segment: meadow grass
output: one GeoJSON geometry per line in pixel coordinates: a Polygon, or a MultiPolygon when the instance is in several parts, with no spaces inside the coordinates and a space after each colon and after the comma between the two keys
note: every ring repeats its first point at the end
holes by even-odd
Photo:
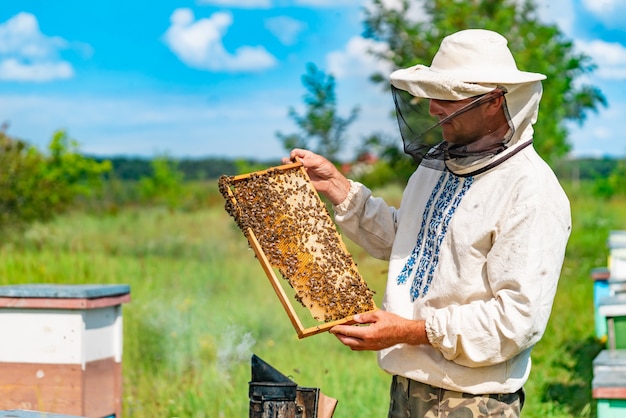
{"type": "MultiPolygon", "coordinates": [[[[250,357],[254,353],[303,387],[318,387],[327,395],[338,399],[335,418],[384,417],[387,412],[389,377],[378,368],[374,352],[352,352],[327,333],[299,339],[247,242],[223,209],[221,203],[208,209],[186,212],[158,208],[121,210],[114,215],[71,213],[45,225],[35,225],[22,235],[0,246],[0,284],[33,283],[124,283],[130,285],[132,301],[124,306],[124,385],[123,408],[125,417],[189,417],[234,418],[247,416],[249,410],[248,383],[251,379],[250,357]]],[[[589,198],[585,190],[569,190],[573,209],[573,230],[553,311],[545,336],[533,351],[533,368],[526,390],[528,395],[523,417],[595,417],[595,406],[591,397],[591,361],[603,346],[594,337],[592,268],[606,265],[608,231],[615,229],[626,229],[625,200],[599,202],[589,198]]],[[[386,263],[371,258],[352,243],[346,242],[366,280],[376,292],[375,300],[380,307],[386,276],[386,263]]],[[[380,191],[397,206],[400,191],[393,189],[380,191]]]]}

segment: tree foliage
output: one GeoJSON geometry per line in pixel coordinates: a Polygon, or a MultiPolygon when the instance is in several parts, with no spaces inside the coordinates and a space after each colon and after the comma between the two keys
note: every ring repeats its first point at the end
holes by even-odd
{"type": "Polygon", "coordinates": [[[609,199],[615,196],[626,196],[626,159],[618,161],[618,162],[608,176],[598,176],[595,181],[594,186],[594,192],[596,196],[609,199]]]}
{"type": "MultiPolygon", "coordinates": [[[[225,157],[218,157],[208,156],[206,157],[182,158],[177,161],[177,169],[184,174],[185,181],[194,180],[210,180],[219,178],[222,175],[235,175],[240,173],[239,161],[225,157]]],[[[113,156],[109,157],[95,156],[90,157],[97,161],[109,161],[112,167],[110,172],[107,175],[107,179],[112,178],[118,179],[122,181],[137,181],[144,177],[148,177],[152,175],[154,169],[152,160],[159,157],[158,155],[154,157],[145,157],[113,156]]],[[[257,165],[266,168],[276,165],[281,161],[277,160],[260,161],[252,160],[242,160],[242,164],[257,165]]]]}
{"type": "Polygon", "coordinates": [[[170,209],[175,209],[180,205],[184,192],[183,184],[184,178],[184,173],[178,169],[178,162],[170,158],[166,155],[162,155],[153,159],[151,163],[152,167],[152,171],[151,175],[143,176],[139,181],[139,188],[141,196],[145,202],[152,203],[165,204],[170,209]]]}
{"type": "Polygon", "coordinates": [[[311,149],[335,161],[344,144],[343,136],[347,128],[356,118],[358,114],[358,107],[353,108],[347,118],[338,116],[335,92],[335,82],[334,77],[317,68],[316,64],[308,63],[307,71],[302,77],[302,82],[308,92],[304,95],[306,112],[300,116],[293,107],[289,107],[289,115],[301,130],[301,133],[284,134],[277,132],[277,136],[287,151],[296,148],[304,148],[311,149]]]}
{"type": "MultiPolygon", "coordinates": [[[[401,0],[392,7],[385,0],[372,0],[372,6],[366,9],[364,36],[388,45],[385,51],[370,51],[378,58],[389,62],[396,68],[408,67],[419,63],[429,65],[444,37],[459,30],[471,28],[483,28],[502,33],[509,41],[509,46],[520,69],[545,74],[544,93],[535,130],[535,146],[540,154],[551,163],[567,153],[571,147],[567,140],[566,121],[584,122],[589,111],[597,111],[598,107],[607,103],[599,88],[579,83],[581,77],[593,71],[595,66],[589,57],[575,51],[572,41],[567,39],[556,26],[539,22],[534,1],[530,0],[474,0],[470,1],[432,0],[415,1],[401,0]],[[422,18],[416,19],[410,16],[422,5],[422,18]]],[[[388,74],[372,74],[372,80],[379,83],[388,81],[388,74]]]]}
{"type": "Polygon", "coordinates": [[[86,158],[79,154],[77,143],[69,138],[63,130],[54,133],[45,153],[41,152],[24,141],[7,136],[4,126],[0,131],[0,231],[18,230],[34,221],[47,221],[70,208],[76,197],[91,195],[100,188],[103,174],[111,168],[107,161],[99,162],[86,158]]]}

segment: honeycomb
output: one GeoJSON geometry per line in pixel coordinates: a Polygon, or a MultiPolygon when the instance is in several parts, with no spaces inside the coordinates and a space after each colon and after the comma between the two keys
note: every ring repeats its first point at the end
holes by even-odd
{"type": "Polygon", "coordinates": [[[293,288],[295,300],[308,309],[316,320],[327,322],[334,321],[374,309],[373,294],[360,274],[352,257],[347,250],[326,207],[317,194],[301,164],[295,163],[245,175],[231,177],[221,176],[218,182],[219,188],[226,201],[225,208],[250,242],[252,232],[258,242],[267,260],[293,288]]]}

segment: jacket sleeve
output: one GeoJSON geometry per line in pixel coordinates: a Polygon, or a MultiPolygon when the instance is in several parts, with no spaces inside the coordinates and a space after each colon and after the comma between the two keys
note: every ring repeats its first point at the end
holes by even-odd
{"type": "Polygon", "coordinates": [[[373,197],[371,191],[360,183],[351,181],[351,188],[347,197],[341,204],[334,206],[336,223],[347,237],[366,250],[372,256],[379,259],[389,260],[396,232],[398,210],[386,204],[382,199],[373,197]]]}

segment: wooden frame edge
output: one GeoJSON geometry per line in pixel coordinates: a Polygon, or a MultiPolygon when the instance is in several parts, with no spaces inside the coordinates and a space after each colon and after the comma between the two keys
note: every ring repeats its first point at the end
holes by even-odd
{"type": "Polygon", "coordinates": [[[258,259],[261,263],[263,269],[288,316],[297,332],[299,337],[303,333],[304,328],[298,316],[289,300],[287,295],[284,290],[270,263],[262,249],[254,233],[251,228],[248,228],[247,233],[248,240],[258,259]]]}
{"type": "MultiPolygon", "coordinates": [[[[245,233],[247,239],[262,267],[291,322],[297,333],[299,339],[329,331],[333,327],[337,325],[350,325],[357,324],[352,316],[306,328],[303,325],[281,284],[254,233],[250,227],[245,233]]],[[[268,172],[271,170],[282,170],[284,171],[295,168],[299,168],[309,182],[310,180],[305,168],[298,157],[293,163],[283,165],[251,173],[234,176],[229,179],[233,182],[249,178],[253,175],[260,175],[268,172]]],[[[229,188],[228,193],[232,203],[236,205],[237,201],[229,188]]],[[[338,231],[339,241],[345,252],[347,248],[338,231]]],[[[323,203],[321,198],[316,194],[317,198],[322,205],[323,203]]],[[[371,312],[377,309],[374,303],[374,309],[366,312],[371,312]]]]}

